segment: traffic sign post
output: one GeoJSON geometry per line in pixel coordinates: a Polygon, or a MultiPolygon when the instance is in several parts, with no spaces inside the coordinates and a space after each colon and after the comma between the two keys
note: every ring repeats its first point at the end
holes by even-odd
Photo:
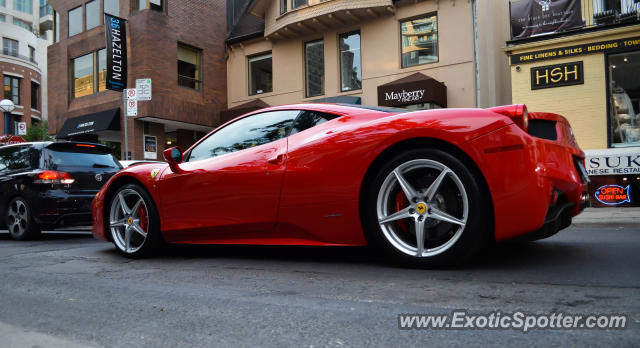
{"type": "Polygon", "coordinates": [[[26,135],[27,133],[27,126],[26,122],[17,122],[17,135],[26,135]]]}
{"type": "Polygon", "coordinates": [[[136,79],[136,88],[127,89],[123,89],[123,106],[124,138],[125,136],[124,144],[125,160],[130,160],[128,148],[128,117],[134,117],[138,115],[138,101],[144,101],[151,100],[151,78],[136,79]]]}

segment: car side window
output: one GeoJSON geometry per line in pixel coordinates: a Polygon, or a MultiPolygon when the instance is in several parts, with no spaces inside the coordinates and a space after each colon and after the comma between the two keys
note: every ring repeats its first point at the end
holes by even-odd
{"type": "Polygon", "coordinates": [[[9,172],[17,170],[26,169],[30,168],[31,157],[30,156],[31,151],[29,146],[15,146],[1,149],[0,150],[0,172],[2,173],[9,172]]]}
{"type": "Polygon", "coordinates": [[[292,134],[298,133],[305,130],[328,121],[339,116],[330,114],[313,111],[302,111],[294,123],[291,133],[292,134]]]}
{"type": "Polygon", "coordinates": [[[190,162],[213,157],[265,144],[288,136],[293,125],[294,121],[300,112],[299,110],[284,110],[282,111],[274,111],[257,114],[246,117],[232,123],[212,134],[191,150],[188,157],[185,161],[190,162]]]}

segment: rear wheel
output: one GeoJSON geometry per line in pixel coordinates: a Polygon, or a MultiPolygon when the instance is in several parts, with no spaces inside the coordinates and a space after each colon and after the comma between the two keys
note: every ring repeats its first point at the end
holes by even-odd
{"type": "Polygon", "coordinates": [[[6,214],[5,219],[6,226],[11,236],[15,240],[25,240],[34,239],[39,236],[41,231],[39,226],[35,222],[33,218],[32,212],[28,203],[23,197],[14,197],[9,203],[6,214]]]}
{"type": "Polygon", "coordinates": [[[483,244],[487,209],[486,198],[481,195],[478,182],[465,164],[455,157],[443,151],[435,149],[419,149],[406,152],[396,156],[379,170],[368,189],[365,217],[367,235],[373,244],[402,262],[421,267],[437,267],[450,266],[462,263],[477,251],[483,244]]]}
{"type": "Polygon", "coordinates": [[[128,184],[118,189],[111,199],[107,226],[111,234],[111,239],[119,251],[127,257],[136,258],[148,256],[158,249],[161,242],[159,223],[159,216],[154,203],[149,194],[140,186],[136,184],[128,184]]]}

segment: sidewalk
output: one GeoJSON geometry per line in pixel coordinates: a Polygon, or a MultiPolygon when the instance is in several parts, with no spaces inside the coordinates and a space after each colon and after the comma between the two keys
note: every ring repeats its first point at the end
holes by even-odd
{"type": "Polygon", "coordinates": [[[625,225],[636,224],[640,227],[640,207],[628,207],[624,208],[616,207],[609,207],[605,208],[586,208],[582,213],[575,217],[574,217],[572,222],[574,225],[595,224],[620,224],[625,225]]]}

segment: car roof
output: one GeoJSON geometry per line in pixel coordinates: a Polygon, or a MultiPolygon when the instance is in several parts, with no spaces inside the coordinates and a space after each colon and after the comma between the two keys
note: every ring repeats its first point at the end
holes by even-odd
{"type": "Polygon", "coordinates": [[[340,115],[353,115],[377,113],[386,113],[391,114],[407,112],[407,110],[401,109],[354,104],[338,103],[302,103],[300,104],[292,104],[269,107],[258,110],[245,114],[245,116],[263,112],[283,110],[303,110],[324,112],[337,114],[340,115]]]}

